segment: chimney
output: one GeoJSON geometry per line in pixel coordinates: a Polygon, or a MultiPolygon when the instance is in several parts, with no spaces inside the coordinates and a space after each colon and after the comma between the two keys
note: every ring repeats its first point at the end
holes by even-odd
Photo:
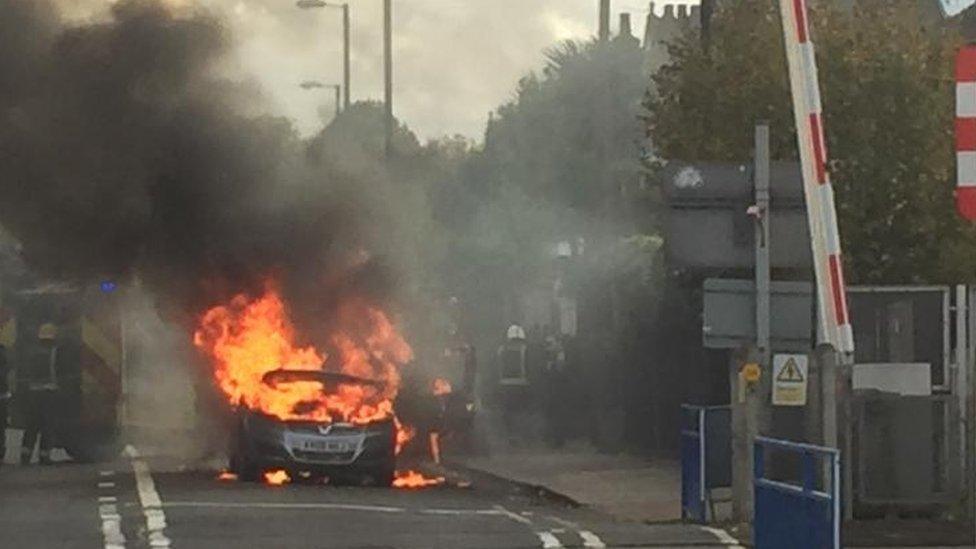
{"type": "Polygon", "coordinates": [[[633,38],[633,34],[631,22],[631,13],[620,13],[620,23],[619,36],[623,38],[633,38]]]}
{"type": "Polygon", "coordinates": [[[599,41],[604,43],[608,41],[610,36],[610,22],[611,0],[600,0],[599,25],[599,31],[598,33],[599,41]]]}

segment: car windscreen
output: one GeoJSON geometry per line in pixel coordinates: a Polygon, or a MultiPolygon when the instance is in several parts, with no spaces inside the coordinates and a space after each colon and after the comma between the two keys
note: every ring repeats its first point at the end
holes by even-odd
{"type": "Polygon", "coordinates": [[[372,387],[377,389],[382,388],[383,383],[379,381],[366,379],[347,374],[314,370],[279,369],[266,373],[261,380],[269,386],[275,386],[281,384],[307,382],[317,382],[327,387],[342,385],[359,385],[372,387]]]}

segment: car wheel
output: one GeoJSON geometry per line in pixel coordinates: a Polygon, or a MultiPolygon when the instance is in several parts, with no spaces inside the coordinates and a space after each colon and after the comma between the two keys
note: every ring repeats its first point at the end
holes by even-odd
{"type": "Polygon", "coordinates": [[[239,480],[246,482],[255,482],[259,480],[261,472],[259,468],[247,454],[238,452],[231,457],[230,464],[231,470],[237,475],[239,480]]]}
{"type": "Polygon", "coordinates": [[[395,463],[390,463],[377,468],[372,472],[371,476],[375,485],[378,487],[382,487],[387,488],[392,486],[395,479],[395,463]]]}

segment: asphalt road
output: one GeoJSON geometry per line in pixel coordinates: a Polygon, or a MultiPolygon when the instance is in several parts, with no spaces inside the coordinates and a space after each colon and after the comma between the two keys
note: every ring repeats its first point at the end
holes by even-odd
{"type": "Polygon", "coordinates": [[[726,545],[721,534],[682,524],[653,525],[619,522],[590,510],[577,508],[527,492],[525,488],[495,479],[473,478],[470,486],[449,485],[418,491],[376,488],[294,484],[279,487],[216,480],[217,471],[185,470],[177,463],[135,457],[121,458],[112,464],[11,467],[0,468],[0,548],[253,548],[442,549],[599,547],[720,547],[726,545]]]}

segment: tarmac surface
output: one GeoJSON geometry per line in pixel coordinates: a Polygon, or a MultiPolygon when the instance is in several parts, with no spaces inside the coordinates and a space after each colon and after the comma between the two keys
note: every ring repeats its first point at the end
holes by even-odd
{"type": "Polygon", "coordinates": [[[461,484],[453,480],[440,487],[422,490],[330,486],[317,483],[297,483],[281,486],[217,480],[218,471],[187,467],[171,460],[143,458],[137,454],[109,463],[92,465],[6,466],[0,470],[0,548],[233,548],[480,549],[586,547],[734,547],[736,542],[723,532],[685,524],[647,524],[616,519],[595,510],[572,506],[500,479],[476,476],[461,484]]]}

